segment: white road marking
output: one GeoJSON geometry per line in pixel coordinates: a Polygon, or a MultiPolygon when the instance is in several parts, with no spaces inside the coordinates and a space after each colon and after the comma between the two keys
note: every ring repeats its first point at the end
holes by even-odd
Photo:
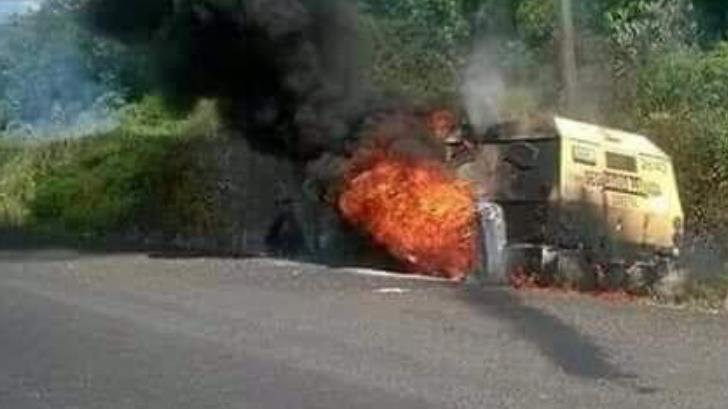
{"type": "MultiPolygon", "coordinates": [[[[357,267],[340,267],[342,268],[322,269],[318,270],[319,273],[340,273],[363,276],[387,278],[402,280],[413,281],[444,282],[445,283],[455,282],[445,278],[399,273],[388,271],[369,268],[357,267]]],[[[319,265],[287,260],[268,258],[256,258],[247,260],[269,266],[281,268],[288,268],[301,273],[300,269],[307,266],[313,266],[322,267],[319,265]]]]}
{"type": "Polygon", "coordinates": [[[374,293],[383,294],[404,294],[409,292],[409,290],[401,288],[396,287],[393,287],[389,288],[381,288],[374,290],[374,293]]]}
{"type": "Polygon", "coordinates": [[[444,278],[424,276],[411,274],[405,274],[366,268],[339,268],[332,271],[356,275],[375,277],[394,278],[394,279],[418,281],[443,282],[452,282],[452,281],[444,278]]]}

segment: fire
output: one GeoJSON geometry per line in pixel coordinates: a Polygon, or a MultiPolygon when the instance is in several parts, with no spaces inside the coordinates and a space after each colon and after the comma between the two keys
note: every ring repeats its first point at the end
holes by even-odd
{"type": "Polygon", "coordinates": [[[429,113],[426,124],[428,129],[433,136],[440,141],[443,142],[447,139],[448,134],[452,133],[455,129],[457,125],[457,118],[452,112],[446,109],[439,110],[435,110],[429,113]]]}
{"type": "Polygon", "coordinates": [[[338,201],[339,208],[345,219],[370,235],[372,239],[401,261],[409,272],[462,280],[474,269],[476,254],[476,237],[474,197],[470,184],[454,177],[442,163],[427,159],[415,159],[399,156],[381,146],[373,149],[361,151],[354,159],[349,173],[338,201]]]}

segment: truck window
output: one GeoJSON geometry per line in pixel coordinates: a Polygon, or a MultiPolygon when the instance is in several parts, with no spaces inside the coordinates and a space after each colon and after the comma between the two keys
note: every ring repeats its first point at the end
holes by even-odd
{"type": "Polygon", "coordinates": [[[614,170],[624,171],[626,172],[637,173],[638,168],[636,158],[631,156],[620,154],[612,152],[606,152],[606,162],[607,168],[614,170]]]}
{"type": "Polygon", "coordinates": [[[506,153],[505,160],[518,168],[518,169],[523,170],[529,169],[534,167],[538,158],[539,151],[537,147],[532,144],[523,142],[524,143],[518,143],[509,147],[506,153]]]}
{"type": "Polygon", "coordinates": [[[573,146],[572,155],[574,161],[583,164],[591,165],[592,166],[596,165],[596,154],[594,149],[586,146],[575,145],[573,146]]]}

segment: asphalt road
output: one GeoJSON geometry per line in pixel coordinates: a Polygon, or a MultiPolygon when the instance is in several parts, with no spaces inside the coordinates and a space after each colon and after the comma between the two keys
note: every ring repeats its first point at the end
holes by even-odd
{"type": "Polygon", "coordinates": [[[726,408],[728,397],[728,317],[658,308],[632,303],[612,303],[585,297],[537,293],[517,293],[506,289],[465,287],[445,283],[359,275],[340,269],[267,260],[155,259],[140,255],[81,257],[71,252],[0,253],[0,408],[175,408],[414,408],[726,408]]]}

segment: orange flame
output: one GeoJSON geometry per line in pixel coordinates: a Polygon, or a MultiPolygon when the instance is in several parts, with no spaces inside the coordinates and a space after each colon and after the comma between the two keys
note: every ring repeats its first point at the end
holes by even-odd
{"type": "Polygon", "coordinates": [[[400,261],[410,272],[443,277],[456,280],[464,279],[473,269],[475,264],[476,244],[475,211],[473,191],[469,183],[456,179],[441,162],[399,157],[385,148],[379,147],[372,150],[361,151],[354,159],[342,193],[338,201],[339,210],[349,222],[362,229],[400,261]]]}
{"type": "Polygon", "coordinates": [[[426,119],[426,125],[431,134],[439,141],[444,142],[448,135],[456,129],[457,125],[457,117],[450,111],[446,109],[441,109],[430,112],[426,119]]]}

